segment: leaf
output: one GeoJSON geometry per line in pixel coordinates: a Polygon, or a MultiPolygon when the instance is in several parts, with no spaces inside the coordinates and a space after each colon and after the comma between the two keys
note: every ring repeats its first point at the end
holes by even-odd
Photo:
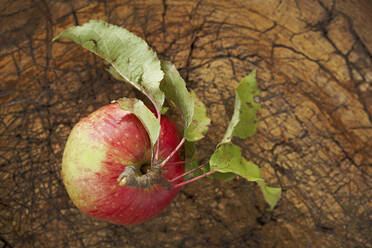
{"type": "Polygon", "coordinates": [[[211,171],[215,170],[222,173],[234,173],[238,175],[243,177],[249,181],[255,181],[260,187],[264,197],[266,201],[269,205],[271,210],[274,208],[280,198],[281,194],[281,189],[279,188],[270,187],[266,186],[264,180],[261,176],[258,166],[251,162],[249,162],[242,156],[240,147],[231,143],[227,143],[219,146],[219,147],[210,158],[210,169],[211,171]]]}
{"type": "Polygon", "coordinates": [[[266,186],[264,181],[257,181],[257,182],[260,187],[264,197],[266,201],[269,205],[270,206],[269,210],[273,210],[279,200],[281,196],[281,188],[273,187],[266,186]]]}
{"type": "Polygon", "coordinates": [[[188,128],[185,129],[184,133],[184,137],[189,141],[196,141],[202,139],[207,131],[208,131],[208,127],[210,123],[210,119],[208,118],[206,114],[206,110],[205,106],[202,101],[199,100],[196,95],[193,91],[191,91],[191,95],[194,100],[194,112],[192,120],[188,128]]]}
{"type": "Polygon", "coordinates": [[[175,66],[171,63],[162,61],[161,64],[161,68],[164,73],[164,77],[160,85],[160,89],[166,94],[167,100],[171,100],[178,108],[182,113],[185,124],[185,129],[190,126],[194,113],[194,99],[188,91],[186,87],[186,83],[180,75],[175,66]]]}
{"type": "Polygon", "coordinates": [[[187,161],[191,161],[195,159],[196,157],[196,147],[194,142],[185,141],[184,145],[185,153],[185,160],[187,161]]]}
{"type": "Polygon", "coordinates": [[[223,182],[226,182],[231,180],[235,178],[236,176],[236,174],[229,172],[224,173],[218,172],[217,172],[213,174],[208,177],[213,178],[219,180],[223,182]]]}
{"type": "Polygon", "coordinates": [[[260,109],[260,105],[254,99],[258,96],[259,92],[256,80],[256,71],[253,71],[251,74],[242,79],[239,85],[236,90],[234,112],[231,120],[224,136],[220,144],[222,144],[230,142],[233,136],[236,136],[244,139],[254,134],[257,128],[258,124],[258,120],[257,113],[260,109]]]}
{"type": "MultiPolygon", "coordinates": [[[[203,174],[203,170],[201,169],[199,169],[185,176],[184,179],[186,181],[198,176],[202,175],[203,174]]],[[[198,161],[191,161],[185,165],[185,171],[189,171],[190,170],[198,167],[199,166],[198,161]]],[[[204,180],[204,178],[201,178],[200,181],[204,180]]]]}
{"type": "MultiPolygon", "coordinates": [[[[195,145],[195,143],[193,142],[186,141],[184,145],[185,153],[185,161],[187,161],[187,163],[185,165],[185,171],[189,171],[190,170],[198,167],[199,165],[198,161],[197,160],[197,151],[195,145]]],[[[184,180],[188,180],[201,175],[203,174],[203,170],[201,169],[199,169],[192,173],[186,176],[185,176],[184,180]]]]}
{"type": "Polygon", "coordinates": [[[163,106],[160,111],[161,116],[162,115],[165,115],[166,113],[169,109],[169,107],[167,107],[163,106]]]}
{"type": "Polygon", "coordinates": [[[62,38],[66,38],[71,40],[106,60],[110,65],[109,72],[117,79],[131,83],[135,87],[153,100],[159,109],[162,107],[164,100],[164,93],[159,89],[160,83],[163,77],[163,73],[160,67],[160,62],[156,54],[147,44],[144,40],[125,29],[115,25],[109,24],[103,21],[92,20],[83,25],[72,27],[64,31],[54,38],[53,41],[62,38]]]}
{"type": "Polygon", "coordinates": [[[144,104],[141,100],[134,98],[121,98],[121,99],[114,101],[118,103],[121,109],[128,111],[136,115],[144,126],[148,133],[152,146],[153,147],[157,140],[159,136],[160,132],[160,125],[159,121],[155,116],[144,104]]]}
{"type": "Polygon", "coordinates": [[[199,100],[194,92],[189,93],[186,87],[186,84],[179,73],[174,65],[168,62],[161,61],[161,67],[165,74],[164,78],[161,83],[160,88],[165,93],[166,97],[174,103],[180,111],[182,113],[185,125],[184,137],[189,141],[196,141],[202,139],[207,131],[210,123],[210,119],[206,115],[206,110],[204,104],[199,100]]]}

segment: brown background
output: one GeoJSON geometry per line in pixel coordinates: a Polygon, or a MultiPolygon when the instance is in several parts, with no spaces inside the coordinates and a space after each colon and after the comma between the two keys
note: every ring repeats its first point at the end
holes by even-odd
{"type": "Polygon", "coordinates": [[[11,247],[372,247],[372,141],[372,2],[367,0],[324,0],[172,1],[60,1],[38,0],[13,1],[0,0],[0,247],[11,247]],[[207,138],[200,144],[200,159],[208,159],[216,143],[221,139],[233,110],[234,88],[241,78],[256,67],[262,106],[260,126],[257,135],[241,143],[245,156],[260,166],[264,176],[270,184],[283,187],[283,196],[274,212],[265,211],[266,206],[257,185],[239,179],[226,183],[208,180],[187,185],[169,207],[157,217],[143,224],[132,226],[118,226],[94,220],[79,213],[68,199],[60,178],[61,154],[70,129],[83,116],[121,96],[136,94],[131,87],[115,81],[106,71],[102,61],[74,44],[64,42],[52,43],[50,39],[67,27],[84,23],[90,19],[101,19],[125,27],[145,39],[158,53],[160,58],[169,60],[176,64],[188,84],[207,105],[212,124],[207,138]]]}

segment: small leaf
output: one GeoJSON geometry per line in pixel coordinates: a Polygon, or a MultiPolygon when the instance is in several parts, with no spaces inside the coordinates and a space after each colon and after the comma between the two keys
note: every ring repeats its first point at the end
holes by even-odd
{"type": "Polygon", "coordinates": [[[235,178],[236,176],[236,174],[229,172],[224,173],[218,172],[217,172],[213,174],[208,177],[213,178],[219,180],[223,182],[226,182],[231,180],[235,178]]]}
{"type": "MultiPolygon", "coordinates": [[[[203,174],[203,170],[201,169],[199,169],[185,176],[184,179],[186,181],[201,175],[203,174]]],[[[191,161],[185,165],[185,170],[186,172],[190,170],[198,167],[199,166],[198,161],[191,161]]],[[[204,180],[204,178],[198,180],[200,180],[200,181],[204,180]]]]}
{"type": "Polygon", "coordinates": [[[199,100],[196,95],[193,91],[191,91],[191,95],[194,100],[194,112],[192,120],[189,126],[184,132],[184,137],[189,141],[196,141],[202,139],[207,131],[208,131],[208,127],[210,123],[210,119],[208,118],[206,114],[206,110],[205,106],[202,101],[199,100]]]}
{"type": "Polygon", "coordinates": [[[236,90],[234,112],[231,120],[224,136],[220,144],[229,143],[234,135],[241,138],[246,138],[253,135],[257,128],[258,124],[258,120],[257,113],[260,109],[260,105],[255,101],[255,97],[257,97],[259,93],[257,84],[256,79],[256,73],[254,70],[251,74],[242,79],[239,85],[236,90]]]}
{"type": "Polygon", "coordinates": [[[144,104],[141,100],[134,98],[121,98],[121,99],[114,101],[118,103],[121,109],[128,111],[136,115],[144,126],[148,133],[152,145],[153,147],[159,137],[160,129],[160,125],[159,121],[155,116],[144,104]]]}
{"type": "MultiPolygon", "coordinates": [[[[199,166],[199,164],[197,160],[197,153],[195,145],[195,143],[193,142],[186,141],[184,145],[185,153],[185,161],[187,161],[187,163],[185,165],[185,171],[188,171],[195,168],[199,166]]],[[[188,180],[200,175],[203,174],[203,170],[201,169],[199,169],[192,173],[186,176],[185,176],[184,180],[188,180]]]]}
{"type": "Polygon", "coordinates": [[[264,181],[257,181],[257,182],[260,187],[264,197],[266,201],[269,205],[270,206],[269,210],[273,210],[279,200],[281,196],[281,188],[274,187],[270,187],[265,185],[264,181]]]}
{"type": "Polygon", "coordinates": [[[216,170],[224,173],[225,172],[230,172],[232,168],[237,168],[234,170],[240,170],[245,169],[239,165],[241,165],[241,157],[242,159],[241,151],[240,147],[237,146],[232,144],[226,144],[221,146],[212,154],[212,155],[210,159],[210,164],[211,170],[216,170]]]}
{"type": "Polygon", "coordinates": [[[103,21],[92,20],[81,26],[72,27],[64,31],[54,38],[53,41],[62,38],[66,38],[71,40],[106,60],[110,65],[109,72],[117,79],[128,82],[151,98],[157,105],[160,110],[164,101],[164,93],[159,89],[160,83],[163,77],[163,73],[160,67],[160,62],[156,54],[147,44],[144,40],[125,29],[115,25],[109,24],[103,21]]]}
{"type": "Polygon", "coordinates": [[[264,197],[266,201],[269,205],[271,210],[274,208],[280,198],[281,193],[281,189],[279,188],[270,187],[266,186],[264,180],[261,176],[258,166],[251,162],[249,162],[242,156],[240,147],[230,143],[226,143],[219,146],[219,147],[210,158],[210,170],[215,170],[222,173],[234,173],[248,180],[257,182],[260,187],[264,197]]]}
{"type": "Polygon", "coordinates": [[[160,89],[166,94],[167,100],[171,100],[175,104],[182,114],[185,124],[185,129],[190,126],[194,113],[194,99],[188,91],[186,87],[186,83],[180,75],[175,66],[171,63],[162,61],[161,64],[161,68],[164,73],[164,77],[160,85],[160,89]]]}
{"type": "Polygon", "coordinates": [[[189,141],[196,141],[202,139],[207,131],[210,123],[210,119],[206,116],[206,112],[204,104],[197,98],[194,92],[189,93],[186,87],[186,83],[182,78],[174,65],[168,62],[162,62],[161,67],[165,74],[164,78],[161,83],[160,88],[165,93],[166,97],[174,103],[182,113],[185,124],[185,129],[184,134],[185,138],[189,141]]]}
{"type": "Polygon", "coordinates": [[[191,161],[195,159],[196,155],[196,147],[194,142],[185,141],[184,145],[185,153],[185,160],[187,161],[191,161]]]}
{"type": "Polygon", "coordinates": [[[160,111],[161,116],[162,115],[165,115],[169,109],[169,107],[167,107],[163,106],[160,111]]]}

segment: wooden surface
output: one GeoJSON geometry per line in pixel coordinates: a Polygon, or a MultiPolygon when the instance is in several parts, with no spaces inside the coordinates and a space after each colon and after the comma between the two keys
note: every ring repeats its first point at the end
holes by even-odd
{"type": "Polygon", "coordinates": [[[372,2],[367,0],[329,1],[284,0],[212,1],[3,1],[0,5],[0,152],[0,244],[4,247],[372,247],[372,93],[372,2]],[[207,105],[212,124],[207,138],[199,144],[200,158],[206,160],[222,137],[233,110],[234,88],[241,78],[256,67],[262,105],[261,118],[258,132],[253,138],[241,143],[246,157],[259,165],[269,184],[283,187],[283,196],[274,212],[268,212],[259,190],[254,184],[239,179],[226,183],[208,180],[194,183],[183,188],[180,194],[161,215],[143,224],[129,227],[117,226],[94,220],[79,213],[68,198],[60,178],[61,156],[68,133],[79,118],[121,96],[135,96],[133,88],[115,81],[105,70],[105,63],[72,43],[52,43],[51,39],[63,29],[76,24],[82,24],[90,19],[101,19],[124,27],[144,38],[158,53],[160,57],[176,64],[188,84],[207,105]]]}

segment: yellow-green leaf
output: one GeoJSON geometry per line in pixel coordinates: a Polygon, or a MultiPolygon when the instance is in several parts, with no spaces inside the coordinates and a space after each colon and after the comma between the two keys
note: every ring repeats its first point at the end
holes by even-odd
{"type": "Polygon", "coordinates": [[[148,133],[152,146],[154,146],[159,136],[160,132],[160,125],[159,121],[155,116],[144,104],[141,100],[134,98],[122,98],[114,102],[118,102],[118,103],[121,109],[128,111],[136,115],[144,126],[148,133]]]}
{"type": "Polygon", "coordinates": [[[234,173],[250,181],[255,181],[260,187],[263,194],[264,198],[269,205],[271,210],[274,208],[280,198],[281,194],[281,188],[267,187],[264,180],[261,176],[258,166],[253,163],[248,161],[242,156],[240,147],[230,143],[226,143],[219,146],[210,159],[210,169],[211,171],[215,170],[222,173],[234,173]]]}
{"type": "Polygon", "coordinates": [[[151,100],[157,104],[158,109],[161,109],[164,101],[164,95],[159,86],[163,77],[163,73],[160,67],[160,61],[155,53],[144,40],[125,29],[121,27],[104,22],[100,20],[92,20],[83,25],[69,28],[58,35],[53,40],[64,38],[71,40],[106,60],[110,65],[109,72],[117,79],[128,82],[152,99],[151,100]]]}
{"type": "Polygon", "coordinates": [[[240,83],[236,90],[235,100],[234,111],[233,115],[225,134],[220,144],[226,143],[230,142],[233,136],[236,136],[242,138],[246,138],[253,135],[257,128],[258,124],[258,120],[257,113],[260,108],[260,104],[255,101],[255,98],[258,97],[259,92],[256,80],[256,71],[253,71],[251,74],[243,78],[240,83]]]}

